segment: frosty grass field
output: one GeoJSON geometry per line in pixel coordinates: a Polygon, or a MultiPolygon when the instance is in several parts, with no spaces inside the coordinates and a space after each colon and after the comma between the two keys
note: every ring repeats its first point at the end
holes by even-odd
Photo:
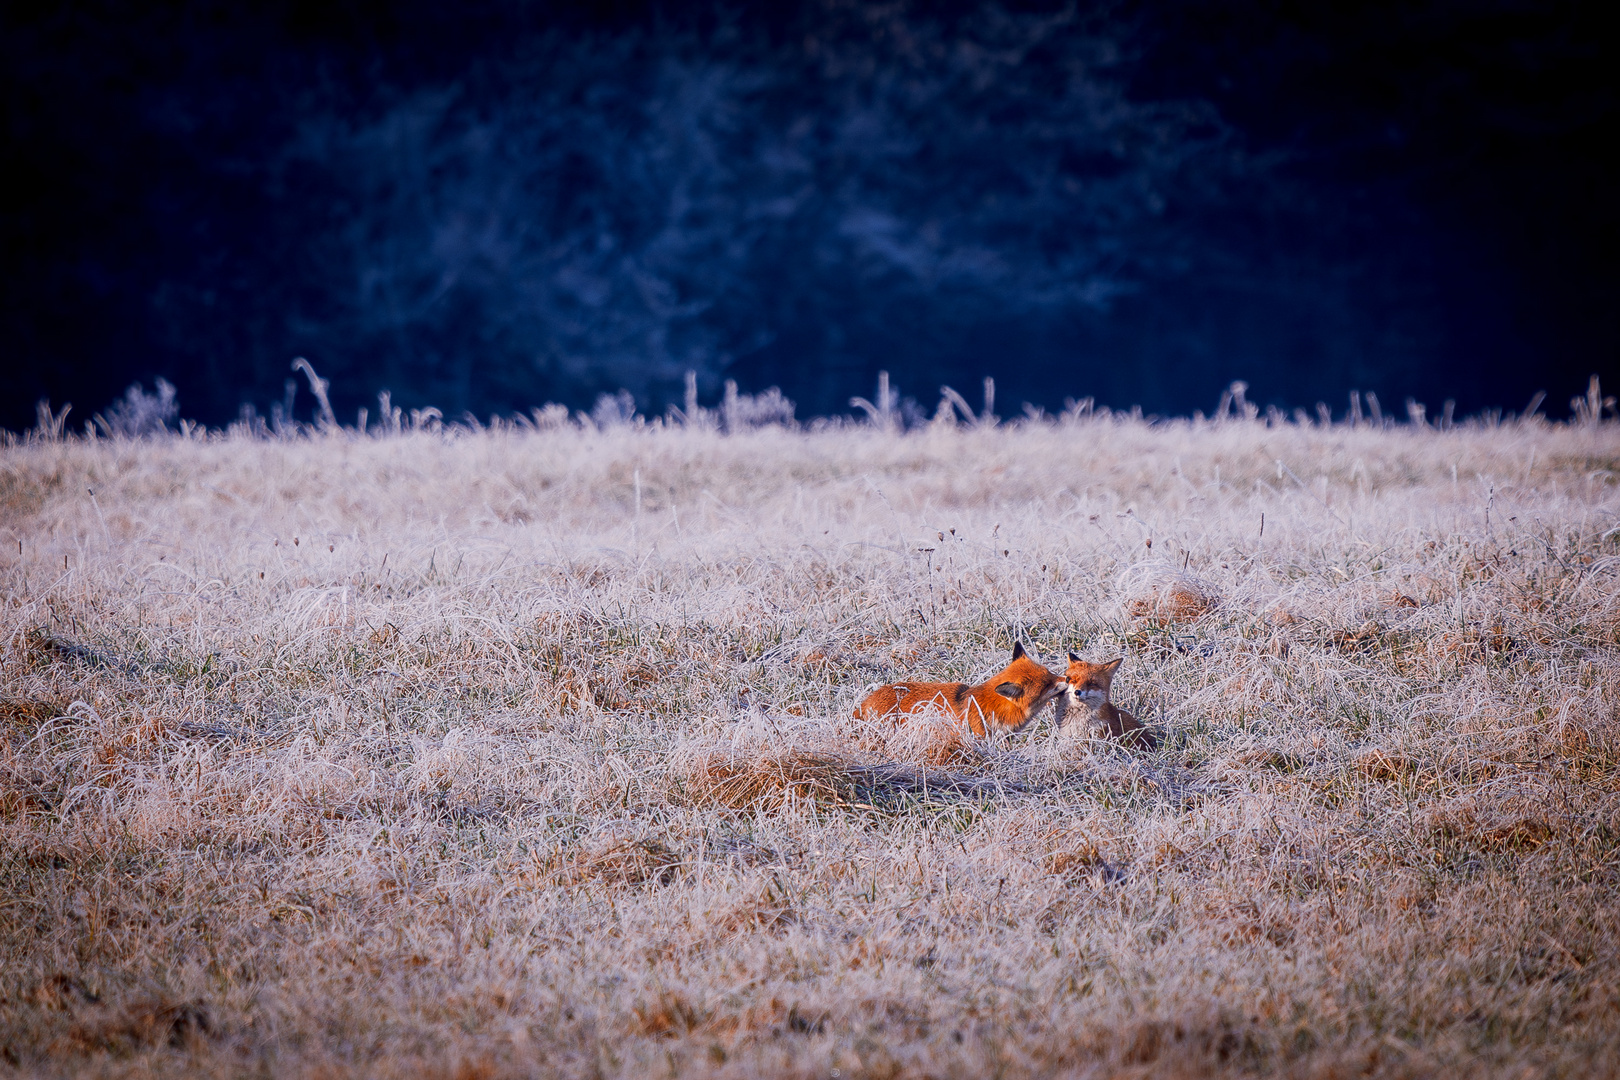
{"type": "Polygon", "coordinates": [[[1282,1074],[1286,1076],[1620,1075],[1620,424],[1532,419],[1376,428],[1266,417],[1156,423],[1106,413],[894,432],[876,424],[721,433],[701,424],[587,426],[548,414],[552,429],[306,430],[291,437],[19,438],[0,448],[0,1070],[40,1075],[965,1077],[1282,1074]],[[1113,695],[1164,738],[1152,752],[1054,737],[1049,713],[1023,735],[980,745],[926,721],[896,731],[850,718],[865,685],[882,679],[983,679],[1020,639],[1046,664],[1125,656],[1113,695]]]}

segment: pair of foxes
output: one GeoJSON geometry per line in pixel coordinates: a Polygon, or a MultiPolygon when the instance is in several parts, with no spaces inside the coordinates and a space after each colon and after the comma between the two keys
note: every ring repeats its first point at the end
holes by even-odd
{"type": "Polygon", "coordinates": [[[1104,727],[1110,737],[1147,748],[1157,745],[1155,736],[1130,713],[1117,708],[1109,701],[1111,681],[1123,658],[1100,664],[1087,663],[1071,650],[1067,672],[1062,678],[1028,656],[1017,642],[1008,666],[982,684],[913,682],[888,683],[873,689],[856,709],[856,718],[871,720],[889,717],[901,720],[909,714],[926,710],[942,711],[966,723],[975,736],[984,737],[992,731],[1017,732],[1025,728],[1048,702],[1056,701],[1056,724],[1061,729],[1072,706],[1085,705],[1100,736],[1104,727]]]}

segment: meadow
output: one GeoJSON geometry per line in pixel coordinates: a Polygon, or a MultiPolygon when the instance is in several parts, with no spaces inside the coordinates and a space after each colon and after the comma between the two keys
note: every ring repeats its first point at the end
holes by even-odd
{"type": "Polygon", "coordinates": [[[603,1077],[1606,1076],[1620,1065],[1620,424],[1517,419],[1373,426],[1251,415],[1174,422],[1078,411],[898,432],[884,422],[793,428],[548,420],[471,428],[395,423],[379,436],[329,426],[276,438],[200,432],[141,439],[28,435],[0,451],[0,1073],[45,1076],[603,1077]],[[1053,732],[1050,712],[1022,735],[976,743],[938,722],[860,724],[851,715],[867,684],[896,678],[981,679],[1020,641],[1044,663],[1125,656],[1113,693],[1163,739],[1149,751],[1053,732]]]}

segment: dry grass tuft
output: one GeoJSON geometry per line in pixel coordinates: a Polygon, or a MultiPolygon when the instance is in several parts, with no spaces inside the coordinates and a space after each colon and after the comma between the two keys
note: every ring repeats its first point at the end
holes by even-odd
{"type": "Polygon", "coordinates": [[[959,720],[948,713],[925,710],[906,717],[903,722],[885,718],[865,723],[856,720],[855,725],[863,729],[860,744],[875,751],[882,759],[938,769],[980,769],[986,764],[988,746],[959,720]]]}
{"type": "Polygon", "coordinates": [[[1461,842],[1466,847],[1479,851],[1534,850],[1554,838],[1555,828],[1542,809],[1524,804],[1522,799],[1513,799],[1502,805],[1482,806],[1472,797],[1438,805],[1425,814],[1425,825],[1435,836],[1461,842]]]}
{"type": "Polygon", "coordinates": [[[867,802],[846,760],[827,754],[792,750],[755,756],[724,752],[696,758],[684,777],[686,795],[696,804],[724,807],[735,810],[780,810],[802,800],[836,806],[867,802]]]}
{"type": "Polygon", "coordinates": [[[923,763],[936,768],[955,769],[970,769],[981,766],[984,760],[981,743],[955,725],[951,725],[948,729],[926,743],[921,758],[923,763]]]}
{"type": "Polygon", "coordinates": [[[662,989],[654,996],[631,1007],[635,1022],[631,1027],[631,1032],[639,1036],[658,1038],[674,1038],[696,1033],[708,1019],[708,1013],[679,992],[662,989]]]}
{"type": "Polygon", "coordinates": [[[1214,587],[1192,575],[1149,563],[1137,563],[1122,574],[1116,585],[1124,596],[1124,609],[1129,616],[1151,626],[1166,627],[1193,622],[1213,612],[1220,603],[1219,593],[1214,587]]]}
{"type": "Polygon", "coordinates": [[[0,725],[34,728],[41,724],[62,714],[68,706],[64,703],[27,699],[2,698],[0,702],[0,725]]]}
{"type": "Polygon", "coordinates": [[[689,804],[755,812],[783,812],[804,804],[860,810],[895,810],[919,801],[995,798],[1029,791],[1016,766],[1011,776],[984,769],[988,762],[983,745],[945,720],[938,729],[925,725],[907,732],[903,726],[890,729],[891,738],[880,745],[901,751],[900,760],[879,761],[861,760],[848,753],[834,753],[798,748],[781,750],[759,746],[695,752],[679,777],[677,795],[689,804]]]}
{"type": "Polygon", "coordinates": [[[136,1000],[118,1009],[91,1009],[73,1024],[66,1038],[66,1046],[80,1052],[108,1052],[126,1054],[136,1049],[158,1047],[194,1050],[210,1033],[210,1020],[207,1005],[198,1001],[175,1002],[160,996],[136,1000]]]}
{"type": "Polygon", "coordinates": [[[1417,773],[1418,765],[1410,759],[1375,747],[1364,752],[1357,756],[1354,763],[1356,768],[1365,776],[1372,780],[1393,781],[1417,773]]]}
{"type": "Polygon", "coordinates": [[[668,885],[679,877],[683,862],[682,854],[656,839],[641,838],[612,840],[574,858],[562,879],[573,885],[594,881],[610,885],[638,886],[645,884],[668,885]]]}

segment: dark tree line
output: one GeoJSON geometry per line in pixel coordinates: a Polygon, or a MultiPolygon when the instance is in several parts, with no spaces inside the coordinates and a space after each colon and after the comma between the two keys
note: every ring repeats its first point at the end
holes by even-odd
{"type": "Polygon", "coordinates": [[[397,403],[488,415],[555,399],[578,407],[622,386],[647,410],[681,400],[688,369],[709,401],[728,378],[751,390],[780,385],[804,415],[844,410],[882,368],[922,401],[994,374],[1007,405],[1081,397],[1168,413],[1209,407],[1234,376],[1278,404],[1343,403],[1350,388],[1513,408],[1541,385],[1557,400],[1611,361],[1620,332],[1590,296],[1592,275],[1526,289],[1523,208],[1563,223],[1559,236],[1613,236],[1614,217],[1570,223],[1581,191],[1551,209],[1536,202],[1549,190],[1602,180],[1580,141],[1614,130],[1613,103],[1588,86],[1603,49],[1568,38],[1583,8],[1520,18],[1445,4],[1335,23],[1328,13],[1293,22],[1261,7],[826,4],[578,10],[514,5],[219,9],[185,4],[138,16],[99,6],[11,9],[5,41],[8,163],[25,194],[2,212],[7,244],[4,348],[15,371],[0,420],[21,427],[41,394],[97,409],[137,377],[177,384],[185,413],[216,423],[280,399],[292,356],[313,358],[346,413],[388,388],[397,403]],[[1489,66],[1527,51],[1562,69],[1562,82],[1489,66]],[[1490,115],[1444,96],[1472,77],[1490,115]],[[1539,150],[1547,180],[1540,186],[1515,171],[1539,150]],[[1334,98],[1365,81],[1372,98],[1334,98]]]}

